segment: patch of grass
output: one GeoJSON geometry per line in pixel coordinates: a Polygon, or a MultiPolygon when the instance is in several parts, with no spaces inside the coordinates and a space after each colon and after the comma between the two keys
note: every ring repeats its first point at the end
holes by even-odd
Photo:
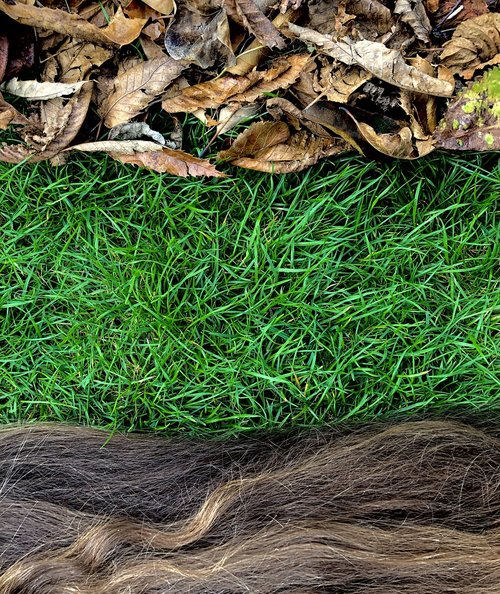
{"type": "Polygon", "coordinates": [[[58,170],[45,166],[1,166],[0,325],[0,418],[3,423],[26,419],[71,421],[113,428],[208,432],[232,432],[261,427],[296,425],[413,411],[494,407],[500,405],[500,230],[499,219],[500,171],[497,158],[436,156],[414,163],[375,164],[350,156],[289,177],[237,172],[233,178],[221,180],[182,180],[122,166],[108,159],[81,157],[58,170]]]}

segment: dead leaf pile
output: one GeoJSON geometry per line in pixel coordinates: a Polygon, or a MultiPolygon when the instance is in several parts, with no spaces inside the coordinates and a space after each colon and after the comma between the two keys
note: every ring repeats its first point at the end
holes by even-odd
{"type": "Polygon", "coordinates": [[[0,159],[9,162],[52,160],[54,164],[63,163],[72,152],[102,152],[121,162],[181,176],[221,176],[225,164],[273,173],[300,171],[325,158],[353,149],[368,156],[414,159],[438,150],[500,150],[500,15],[495,0],[201,0],[0,0],[0,128],[3,132],[0,159]]]}

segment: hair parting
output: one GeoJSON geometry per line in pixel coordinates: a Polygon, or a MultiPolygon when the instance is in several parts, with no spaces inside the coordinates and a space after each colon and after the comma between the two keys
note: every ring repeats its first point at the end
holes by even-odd
{"type": "Polygon", "coordinates": [[[167,439],[140,435],[110,436],[103,431],[59,425],[36,425],[0,428],[0,594],[485,594],[500,593],[500,440],[497,431],[446,420],[371,425],[347,430],[323,429],[300,434],[237,438],[226,441],[167,439]]]}

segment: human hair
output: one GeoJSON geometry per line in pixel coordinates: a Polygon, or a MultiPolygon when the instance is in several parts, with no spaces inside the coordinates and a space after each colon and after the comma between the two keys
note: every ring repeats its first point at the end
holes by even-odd
{"type": "Polygon", "coordinates": [[[297,433],[233,438],[226,441],[164,438],[141,435],[112,435],[98,430],[60,425],[34,425],[0,428],[0,594],[274,594],[483,594],[500,592],[500,442],[497,432],[457,422],[432,420],[372,425],[347,429],[320,429],[297,433]]]}

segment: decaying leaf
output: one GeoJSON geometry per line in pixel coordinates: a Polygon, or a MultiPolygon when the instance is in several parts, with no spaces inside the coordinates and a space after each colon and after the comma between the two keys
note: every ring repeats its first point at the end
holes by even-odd
{"type": "Polygon", "coordinates": [[[15,78],[0,85],[0,90],[28,100],[45,100],[70,95],[81,88],[85,83],[84,81],[73,83],[65,83],[39,82],[35,80],[19,80],[15,78]]]}
{"type": "Polygon", "coordinates": [[[455,74],[459,74],[467,79],[471,79],[477,69],[481,69],[500,63],[500,13],[489,13],[471,19],[460,24],[455,31],[452,38],[445,46],[441,56],[441,63],[447,67],[455,74]]]}
{"type": "Polygon", "coordinates": [[[49,79],[57,78],[58,82],[63,83],[75,83],[86,79],[91,70],[99,67],[105,62],[113,57],[114,51],[110,48],[90,42],[80,41],[67,38],[54,54],[47,60],[45,68],[45,77],[49,68],[56,74],[49,79]]]}
{"type": "Polygon", "coordinates": [[[241,106],[237,103],[234,103],[222,108],[219,114],[217,124],[217,136],[227,132],[242,122],[256,114],[259,110],[259,106],[255,104],[241,106]]]}
{"type": "Polygon", "coordinates": [[[152,60],[142,61],[118,75],[113,82],[113,86],[109,95],[103,99],[99,110],[105,125],[110,128],[129,121],[147,107],[154,98],[162,93],[165,88],[176,78],[181,74],[185,67],[183,63],[177,61],[168,56],[163,56],[152,60]]]}
{"type": "Polygon", "coordinates": [[[494,150],[500,150],[500,67],[498,66],[488,72],[478,81],[471,84],[452,101],[443,119],[439,124],[434,134],[436,147],[452,150],[473,150],[477,151],[494,150]]]}
{"type": "Polygon", "coordinates": [[[0,130],[6,130],[10,124],[24,125],[28,125],[30,120],[22,114],[14,107],[6,101],[0,93],[0,130]]]}

